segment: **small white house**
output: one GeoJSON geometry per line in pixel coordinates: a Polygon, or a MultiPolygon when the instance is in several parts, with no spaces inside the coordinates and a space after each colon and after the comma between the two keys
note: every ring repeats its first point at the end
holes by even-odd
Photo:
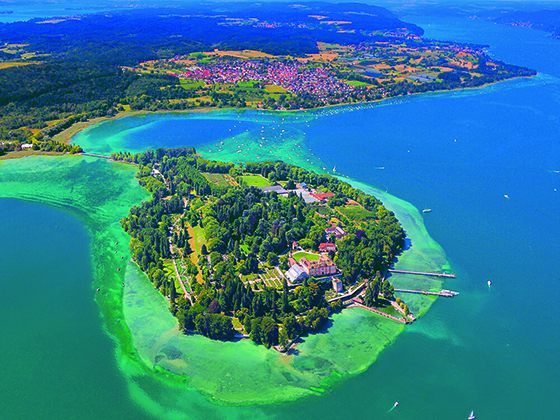
{"type": "Polygon", "coordinates": [[[22,150],[29,150],[33,148],[33,144],[27,143],[26,144],[22,144],[21,147],[22,150]]]}

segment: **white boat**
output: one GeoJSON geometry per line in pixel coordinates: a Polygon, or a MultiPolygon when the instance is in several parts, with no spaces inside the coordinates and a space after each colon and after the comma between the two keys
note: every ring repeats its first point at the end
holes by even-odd
{"type": "Polygon", "coordinates": [[[492,286],[492,282],[493,281],[489,280],[487,282],[488,287],[491,287],[492,286]]]}
{"type": "Polygon", "coordinates": [[[332,170],[332,172],[336,172],[336,165],[335,165],[332,170]]]}
{"type": "Polygon", "coordinates": [[[474,411],[471,411],[470,415],[468,416],[468,420],[475,420],[476,418],[475,413],[474,415],[474,411]]]}
{"type": "Polygon", "coordinates": [[[432,211],[432,209],[428,208],[426,208],[421,211],[424,213],[431,213],[432,211]]]}
{"type": "Polygon", "coordinates": [[[510,199],[510,196],[508,194],[504,194],[504,198],[506,199],[510,199]]]}

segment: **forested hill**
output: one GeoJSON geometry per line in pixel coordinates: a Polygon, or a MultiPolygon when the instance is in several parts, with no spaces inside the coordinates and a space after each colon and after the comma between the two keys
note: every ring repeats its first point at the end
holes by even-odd
{"type": "Polygon", "coordinates": [[[133,64],[139,60],[183,54],[206,48],[235,49],[257,49],[271,54],[294,55],[317,52],[317,41],[344,43],[356,43],[364,40],[377,32],[380,36],[387,32],[421,35],[423,31],[418,26],[401,21],[386,9],[357,3],[335,4],[316,2],[303,5],[286,3],[240,3],[213,5],[201,5],[178,9],[150,9],[89,15],[72,18],[37,20],[0,25],[0,40],[9,43],[29,43],[37,50],[45,53],[71,55],[77,60],[96,59],[92,64],[109,63],[120,65],[133,64]]]}
{"type": "Polygon", "coordinates": [[[280,344],[282,349],[300,336],[323,328],[331,313],[342,308],[341,299],[329,304],[327,299],[338,296],[331,285],[332,276],[339,277],[342,286],[351,288],[370,279],[371,291],[365,295],[366,305],[388,307],[394,298],[392,285],[385,278],[386,271],[403,248],[405,234],[396,217],[375,198],[329,175],[321,175],[281,162],[248,163],[237,167],[230,163],[208,161],[200,157],[191,149],[161,149],[136,155],[125,153],[114,154],[113,159],[139,163],[138,179],[153,195],[152,199],[131,210],[123,225],[132,238],[131,245],[133,258],[167,299],[184,332],[194,331],[216,339],[230,339],[238,331],[267,346],[280,344]],[[302,257],[336,269],[327,273],[309,272],[305,278],[290,278],[282,273],[296,265],[303,269],[302,257]]]}

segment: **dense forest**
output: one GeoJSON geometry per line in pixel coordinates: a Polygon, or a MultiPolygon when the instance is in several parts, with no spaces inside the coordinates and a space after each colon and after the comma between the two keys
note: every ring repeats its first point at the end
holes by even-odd
{"type": "MultiPolygon", "coordinates": [[[[341,301],[327,303],[326,295],[331,283],[312,276],[293,288],[284,278],[280,287],[265,287],[256,291],[247,279],[263,270],[285,269],[289,251],[295,241],[305,248],[314,249],[327,239],[324,229],[330,225],[324,215],[349,199],[359,204],[374,217],[353,222],[348,220],[343,225],[348,234],[335,242],[339,250],[334,257],[342,280],[349,287],[367,279],[380,286],[379,290],[385,299],[392,298],[392,287],[383,275],[403,248],[405,234],[397,219],[375,198],[329,175],[321,175],[281,162],[249,163],[237,166],[230,163],[208,161],[197,155],[193,148],[181,149],[160,149],[139,154],[119,153],[113,155],[113,159],[139,164],[139,182],[152,193],[152,199],[132,209],[122,225],[130,235],[133,258],[154,284],[169,300],[171,309],[184,332],[196,332],[215,339],[231,339],[238,333],[246,334],[257,343],[284,349],[301,335],[324,328],[332,312],[342,309],[341,301]],[[291,193],[284,196],[234,181],[257,174],[271,182],[282,182],[287,188],[303,183],[334,194],[328,203],[309,204],[299,195],[291,193]],[[227,185],[213,181],[216,177],[231,180],[227,185]],[[196,250],[196,242],[204,242],[201,248],[196,250]],[[178,270],[168,269],[174,263],[178,270]]],[[[368,304],[375,305],[380,293],[373,299],[369,299],[368,304]]]]}

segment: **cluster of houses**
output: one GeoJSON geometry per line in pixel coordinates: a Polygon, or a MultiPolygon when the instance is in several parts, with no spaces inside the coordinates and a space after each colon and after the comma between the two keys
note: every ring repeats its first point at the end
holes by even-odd
{"type": "Polygon", "coordinates": [[[296,95],[309,96],[324,104],[330,103],[334,99],[338,102],[346,102],[353,96],[354,88],[338,79],[331,71],[321,67],[311,67],[294,60],[254,60],[226,59],[188,67],[177,76],[183,78],[202,80],[208,83],[229,83],[233,84],[244,81],[258,81],[279,86],[296,95]]]}
{"type": "Polygon", "coordinates": [[[261,188],[263,192],[273,192],[277,194],[286,196],[292,192],[296,194],[302,198],[306,204],[317,203],[324,203],[335,194],[329,191],[325,192],[321,192],[311,188],[305,183],[301,182],[296,184],[296,188],[289,190],[286,189],[280,185],[276,185],[264,187],[261,188]]]}

